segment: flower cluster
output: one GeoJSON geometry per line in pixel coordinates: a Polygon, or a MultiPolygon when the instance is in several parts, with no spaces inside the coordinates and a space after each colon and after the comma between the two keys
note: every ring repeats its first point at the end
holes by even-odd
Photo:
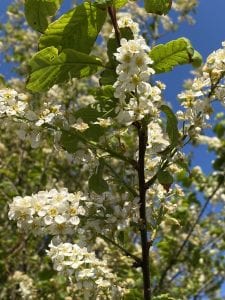
{"type": "Polygon", "coordinates": [[[138,23],[133,21],[131,15],[127,13],[122,13],[122,15],[120,16],[118,16],[118,27],[120,28],[124,28],[129,27],[131,30],[134,36],[134,38],[138,36],[140,30],[139,25],[138,23]]]}
{"type": "Polygon", "coordinates": [[[182,0],[175,0],[174,2],[173,0],[172,8],[179,13],[180,13],[180,16],[178,17],[178,21],[181,22],[186,19],[190,24],[193,24],[195,22],[193,18],[190,14],[190,12],[194,12],[197,6],[199,1],[197,0],[188,0],[190,1],[182,0]]]}
{"type": "Polygon", "coordinates": [[[208,120],[213,111],[211,104],[212,101],[216,99],[220,100],[223,105],[225,104],[225,83],[223,78],[225,73],[225,42],[222,44],[223,48],[217,50],[210,54],[207,59],[205,64],[200,71],[195,73],[195,78],[186,82],[185,85],[185,91],[179,94],[178,97],[181,101],[181,105],[186,109],[183,111],[178,111],[177,116],[179,120],[185,121],[186,134],[192,137],[196,137],[200,134],[202,129],[209,127],[208,120]]]}
{"type": "MultiPolygon", "coordinates": [[[[4,118],[4,122],[1,126],[9,129],[10,127],[14,127],[13,131],[14,130],[20,139],[29,141],[32,147],[35,148],[39,146],[41,141],[41,137],[43,134],[43,129],[39,128],[43,125],[49,124],[51,125],[56,123],[60,119],[63,123],[64,119],[64,111],[61,105],[52,101],[47,100],[41,102],[41,106],[38,110],[37,100],[34,104],[29,94],[19,93],[14,89],[5,88],[0,90],[0,117],[4,118]],[[16,125],[16,131],[15,128],[15,123],[16,125]]],[[[11,79],[11,85],[16,86],[16,89],[20,90],[21,88],[17,79],[11,79]]]]}
{"type": "Polygon", "coordinates": [[[80,217],[85,214],[85,210],[81,202],[87,198],[79,192],[75,193],[68,193],[67,189],[65,188],[58,191],[55,189],[48,191],[41,191],[31,196],[22,197],[18,196],[14,197],[13,202],[9,206],[9,218],[17,221],[18,227],[27,230],[29,230],[36,234],[49,234],[53,235],[74,233],[80,221],[80,217]]]}
{"type": "Polygon", "coordinates": [[[160,88],[156,86],[152,86],[148,83],[150,75],[154,74],[154,70],[149,65],[153,63],[153,62],[149,56],[150,49],[143,38],[140,37],[132,40],[121,39],[121,46],[117,49],[117,53],[114,54],[119,64],[116,69],[118,76],[117,80],[114,84],[115,91],[114,96],[120,100],[117,110],[118,113],[117,120],[121,123],[129,124],[135,121],[143,118],[146,114],[154,115],[157,106],[157,103],[161,101],[161,92],[160,88]],[[129,95],[129,102],[126,100],[129,95]]]}
{"type": "Polygon", "coordinates": [[[77,296],[81,292],[85,299],[99,299],[96,297],[100,295],[111,296],[110,299],[119,299],[114,297],[115,295],[119,296],[119,288],[116,287],[115,282],[115,277],[107,266],[107,262],[103,260],[97,258],[94,252],[89,252],[86,247],[81,247],[77,244],[65,243],[61,243],[55,246],[52,242],[49,246],[50,250],[46,251],[53,262],[54,269],[70,277],[72,281],[75,283],[76,289],[75,291],[77,296]],[[73,275],[73,280],[71,277],[73,275]]]}
{"type": "Polygon", "coordinates": [[[207,61],[203,69],[203,71],[204,71],[211,74],[211,79],[214,79],[212,80],[217,81],[225,71],[225,42],[222,42],[222,47],[224,47],[219,49],[215,51],[214,51],[208,56],[207,61]]]}
{"type": "MultiPolygon", "coordinates": [[[[139,198],[130,199],[129,194],[125,193],[121,195],[115,192],[106,192],[100,195],[93,193],[90,194],[89,199],[85,203],[87,207],[87,212],[88,220],[85,225],[80,232],[83,230],[86,235],[85,240],[96,238],[96,233],[107,235],[118,230],[122,230],[127,227],[133,222],[138,222],[139,198]]],[[[81,236],[82,239],[82,233],[81,236]]]]}
{"type": "Polygon", "coordinates": [[[46,103],[44,103],[43,108],[35,118],[35,125],[39,127],[40,126],[44,124],[52,124],[56,117],[62,116],[61,105],[54,105],[46,103]]]}
{"type": "Polygon", "coordinates": [[[12,285],[16,287],[18,287],[17,291],[21,296],[22,299],[30,300],[35,299],[37,299],[37,291],[34,285],[33,279],[26,274],[20,271],[16,271],[10,278],[9,280],[12,285]]]}
{"type": "Polygon", "coordinates": [[[4,116],[5,115],[9,117],[14,116],[23,116],[25,111],[27,107],[27,97],[25,94],[19,93],[15,90],[11,89],[3,89],[1,90],[0,91],[0,116],[4,116]]]}
{"type": "Polygon", "coordinates": [[[114,86],[116,88],[115,95],[118,98],[126,100],[126,93],[137,91],[138,94],[142,94],[148,91],[149,85],[147,82],[150,75],[154,73],[154,70],[147,65],[154,63],[151,59],[147,54],[147,52],[150,52],[150,48],[146,44],[145,40],[142,38],[127,41],[124,37],[121,41],[121,46],[117,49],[117,53],[114,54],[118,62],[121,63],[117,67],[116,71],[118,75],[118,79],[114,86]]]}

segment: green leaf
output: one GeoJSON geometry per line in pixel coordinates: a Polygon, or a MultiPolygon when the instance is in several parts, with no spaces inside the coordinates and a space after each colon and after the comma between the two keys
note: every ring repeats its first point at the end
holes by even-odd
{"type": "MultiPolygon", "coordinates": [[[[93,122],[97,121],[97,118],[102,118],[113,117],[116,115],[115,110],[117,102],[118,101],[112,101],[114,100],[113,93],[113,89],[109,86],[104,86],[104,87],[97,89],[93,92],[93,94],[96,100],[96,102],[92,104],[80,109],[76,111],[74,115],[77,119],[80,118],[85,122],[89,124],[89,126],[94,126],[93,122]]],[[[88,129],[84,132],[86,133],[88,129]]]]}
{"type": "Polygon", "coordinates": [[[63,82],[71,78],[79,78],[86,77],[92,74],[97,72],[102,65],[101,61],[97,58],[71,49],[66,49],[59,53],[57,48],[53,47],[49,47],[42,50],[34,55],[30,62],[31,72],[27,85],[28,89],[34,92],[38,92],[47,90],[55,84],[63,82]]]}
{"type": "Polygon", "coordinates": [[[221,121],[220,123],[217,123],[214,128],[213,131],[217,134],[218,138],[222,138],[224,136],[225,132],[225,123],[224,125],[221,121]]]}
{"type": "Polygon", "coordinates": [[[194,50],[194,52],[192,56],[192,66],[195,68],[197,68],[201,66],[202,64],[202,57],[200,53],[198,51],[194,50]]]}
{"type": "Polygon", "coordinates": [[[75,153],[79,148],[79,143],[81,140],[79,136],[75,131],[73,132],[69,132],[63,131],[60,139],[60,143],[64,149],[70,153],[75,153]]]}
{"type": "Polygon", "coordinates": [[[118,103],[118,99],[114,98],[114,89],[111,85],[107,85],[105,86],[100,87],[102,88],[97,88],[93,89],[92,93],[96,100],[96,102],[92,104],[92,107],[99,112],[100,115],[98,117],[104,118],[108,118],[109,117],[114,118],[117,114],[115,111],[116,108],[118,103]]]}
{"type": "Polygon", "coordinates": [[[164,219],[164,222],[168,225],[173,225],[180,226],[180,225],[179,221],[175,218],[168,215],[166,215],[164,219]]]}
{"type": "Polygon", "coordinates": [[[95,0],[94,3],[100,8],[106,9],[108,7],[106,6],[111,6],[113,2],[113,0],[95,0]]]}
{"type": "Polygon", "coordinates": [[[98,124],[94,124],[98,117],[104,118],[111,117],[115,117],[115,112],[116,102],[113,96],[114,89],[110,86],[103,86],[105,87],[95,89],[92,91],[96,101],[95,103],[87,106],[78,110],[73,114],[76,119],[82,118],[81,119],[90,126],[82,133],[74,129],[70,129],[70,131],[63,131],[62,133],[60,142],[64,149],[71,153],[75,153],[80,147],[80,143],[84,144],[88,144],[88,142],[93,142],[97,143],[100,137],[107,133],[108,129],[100,126],[98,124]]]}
{"type": "Polygon", "coordinates": [[[118,9],[124,6],[125,6],[128,1],[129,0],[113,0],[113,3],[116,9],[118,9]]]}
{"type": "Polygon", "coordinates": [[[39,272],[38,276],[40,280],[41,281],[45,281],[43,280],[49,281],[51,277],[52,278],[55,274],[55,271],[50,269],[43,269],[43,270],[39,272]]]}
{"type": "Polygon", "coordinates": [[[127,0],[95,0],[95,2],[94,2],[98,7],[103,8],[108,8],[106,7],[112,6],[116,8],[117,9],[119,9],[126,5],[126,3],[129,1],[127,0]]]}
{"type": "Polygon", "coordinates": [[[161,106],[161,111],[165,113],[167,118],[166,129],[168,135],[170,140],[170,143],[172,147],[176,147],[179,143],[179,138],[178,123],[177,119],[175,115],[172,110],[168,106],[164,105],[161,106]]]}
{"type": "Polygon", "coordinates": [[[94,174],[89,178],[89,182],[88,182],[90,191],[91,190],[98,194],[101,194],[107,191],[108,191],[109,188],[107,183],[103,178],[103,173],[104,165],[103,161],[99,160],[99,165],[97,169],[95,174],[94,174]]]}
{"type": "Polygon", "coordinates": [[[50,46],[54,46],[60,49],[65,49],[69,48],[85,53],[89,53],[91,50],[100,30],[101,30],[106,18],[106,10],[101,9],[97,7],[93,4],[89,2],[85,2],[80,5],[66,13],[57,20],[49,25],[47,29],[40,39],[39,44],[39,50],[50,46]]]}
{"type": "MultiPolygon", "coordinates": [[[[105,69],[105,70],[101,72],[101,76],[99,81],[100,85],[104,86],[105,85],[113,85],[117,79],[117,75],[114,69],[105,69]]],[[[110,67],[111,67],[111,65],[107,65],[110,67]]]]}
{"type": "MultiPolygon", "coordinates": [[[[105,134],[106,130],[106,129],[96,124],[93,124],[89,123],[89,128],[87,129],[83,132],[76,131],[75,129],[71,129],[70,131],[63,131],[61,135],[60,142],[60,143],[64,149],[70,153],[74,153],[81,148],[81,144],[86,145],[88,145],[88,142],[98,142],[99,138],[105,134]]],[[[82,112],[85,113],[85,111],[82,112]]]]}
{"type": "Polygon", "coordinates": [[[100,125],[91,124],[89,128],[83,132],[82,133],[78,132],[74,129],[72,129],[69,131],[63,131],[60,139],[60,143],[64,149],[70,153],[74,153],[81,148],[81,142],[83,145],[87,145],[89,143],[86,141],[90,141],[97,142],[101,136],[105,134],[105,129],[99,126],[100,125]]]}
{"type": "Polygon", "coordinates": [[[82,134],[86,140],[91,140],[97,142],[98,142],[99,138],[104,135],[107,130],[107,128],[102,127],[98,124],[94,124],[97,120],[97,118],[104,118],[111,117],[115,116],[115,105],[111,99],[107,99],[105,96],[105,101],[97,100],[93,105],[89,105],[85,107],[80,109],[74,113],[74,117],[77,119],[81,118],[83,121],[89,125],[89,128],[82,133],[82,134]]]}
{"type": "Polygon", "coordinates": [[[50,16],[54,16],[61,4],[62,0],[25,0],[25,16],[28,23],[33,29],[43,33],[48,26],[48,19],[50,16]]]}
{"type": "Polygon", "coordinates": [[[167,185],[170,186],[173,182],[173,177],[168,171],[164,171],[160,170],[157,175],[157,178],[160,184],[164,185],[163,186],[167,185]]]}
{"type": "Polygon", "coordinates": [[[193,48],[189,40],[185,38],[180,38],[176,40],[173,40],[165,44],[161,44],[154,47],[151,51],[149,55],[153,61],[153,65],[152,66],[157,73],[167,72],[172,70],[175,66],[180,65],[192,63],[194,67],[198,67],[201,65],[202,61],[201,55],[196,51],[193,48]]]}
{"type": "Polygon", "coordinates": [[[107,191],[108,191],[108,185],[106,181],[100,176],[98,175],[100,174],[93,174],[89,179],[88,185],[89,183],[89,188],[92,192],[93,191],[98,194],[101,194],[107,191]]]}
{"type": "Polygon", "coordinates": [[[167,14],[171,8],[172,4],[172,0],[144,0],[144,5],[145,9],[148,13],[152,13],[160,15],[165,14],[167,14]]]}
{"type": "Polygon", "coordinates": [[[90,126],[89,124],[89,127],[83,134],[86,139],[89,140],[93,141],[98,142],[99,138],[104,135],[104,134],[106,130],[106,129],[102,127],[99,125],[95,124],[91,124],[90,126]]]}
{"type": "Polygon", "coordinates": [[[77,119],[80,118],[86,123],[88,123],[96,121],[98,117],[101,117],[101,113],[99,112],[95,109],[90,106],[92,105],[88,105],[88,106],[82,108],[76,111],[74,115],[77,119]]]}

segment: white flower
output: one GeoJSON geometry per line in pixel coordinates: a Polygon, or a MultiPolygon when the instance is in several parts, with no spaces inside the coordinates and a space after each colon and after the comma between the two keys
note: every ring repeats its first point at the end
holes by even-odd
{"type": "Polygon", "coordinates": [[[170,143],[167,135],[163,132],[162,128],[158,122],[159,121],[153,121],[149,123],[148,128],[148,147],[147,147],[149,151],[156,154],[166,148],[170,143]]]}
{"type": "Polygon", "coordinates": [[[117,80],[114,84],[115,91],[114,96],[120,100],[116,109],[118,122],[127,125],[131,124],[135,121],[143,119],[147,115],[156,116],[159,112],[159,104],[161,101],[161,89],[156,86],[151,86],[148,81],[150,76],[156,72],[149,66],[153,63],[149,55],[150,49],[142,37],[138,37],[132,40],[121,39],[121,45],[114,54],[119,64],[116,69],[116,73],[118,74],[117,80]],[[126,98],[128,95],[129,101],[126,98]]]}
{"type": "Polygon", "coordinates": [[[218,149],[222,147],[222,143],[220,139],[216,137],[212,137],[201,135],[199,135],[197,141],[200,144],[207,144],[210,149],[218,149]]]}
{"type": "Polygon", "coordinates": [[[72,124],[71,127],[81,132],[83,132],[89,128],[89,125],[87,123],[83,122],[83,121],[80,117],[75,124],[74,122],[73,126],[72,124]]]}
{"type": "Polygon", "coordinates": [[[137,37],[139,33],[140,29],[139,28],[139,24],[133,21],[130,14],[127,13],[125,16],[124,12],[122,16],[118,18],[118,27],[120,28],[129,27],[131,30],[135,38],[136,37],[137,37]]]}
{"type": "Polygon", "coordinates": [[[53,189],[49,191],[41,191],[31,196],[20,197],[20,196],[15,197],[9,207],[9,218],[17,221],[18,226],[32,231],[36,234],[47,234],[49,233],[53,235],[73,233],[80,222],[80,215],[84,216],[86,211],[82,204],[86,197],[80,192],[74,194],[69,192],[65,188],[60,190],[53,189]]]}
{"type": "Polygon", "coordinates": [[[18,291],[22,298],[23,299],[28,299],[32,300],[33,299],[37,299],[37,291],[34,285],[33,279],[26,274],[20,271],[16,271],[13,275],[9,277],[10,286],[12,284],[18,285],[17,291],[18,291]]]}
{"type": "Polygon", "coordinates": [[[109,118],[103,119],[105,118],[97,118],[97,121],[93,123],[96,124],[100,125],[100,126],[105,128],[111,126],[112,124],[112,119],[108,117],[109,118]]]}
{"type": "Polygon", "coordinates": [[[40,111],[37,117],[38,119],[35,123],[35,125],[39,127],[40,126],[44,124],[52,124],[55,118],[61,116],[62,114],[61,110],[61,105],[51,105],[47,103],[44,103],[44,107],[46,107],[41,111],[40,111]]]}
{"type": "Polygon", "coordinates": [[[27,96],[24,94],[20,94],[16,91],[12,89],[1,89],[0,92],[0,115],[6,114],[8,116],[20,116],[24,115],[24,113],[27,107],[27,96]]]}
{"type": "Polygon", "coordinates": [[[96,295],[102,291],[107,292],[111,292],[111,289],[115,281],[115,277],[107,266],[107,262],[103,260],[97,259],[94,252],[88,251],[86,247],[81,247],[77,244],[65,243],[61,243],[55,246],[52,242],[49,246],[50,249],[47,252],[48,256],[52,259],[53,263],[54,269],[70,277],[73,282],[76,286],[76,289],[83,291],[84,288],[86,292],[88,291],[91,293],[96,295]]]}

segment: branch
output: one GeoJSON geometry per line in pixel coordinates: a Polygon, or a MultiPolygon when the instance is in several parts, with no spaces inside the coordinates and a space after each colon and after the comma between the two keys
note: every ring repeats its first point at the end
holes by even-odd
{"type": "MultiPolygon", "coordinates": [[[[193,299],[198,299],[202,293],[206,293],[215,287],[217,287],[217,285],[221,285],[222,284],[224,280],[224,276],[220,276],[222,277],[220,278],[216,281],[215,280],[215,276],[213,276],[207,280],[203,285],[196,293],[194,297],[196,297],[193,299]]],[[[221,274],[216,274],[216,276],[220,275],[221,274]]]]}
{"type": "Polygon", "coordinates": [[[130,186],[126,182],[123,178],[121,178],[119,174],[115,172],[114,168],[109,165],[104,159],[103,161],[105,165],[112,173],[114,176],[112,177],[116,179],[114,180],[116,180],[120,183],[122,183],[126,188],[134,197],[138,197],[138,193],[130,186]]]}
{"type": "Polygon", "coordinates": [[[24,246],[27,241],[29,240],[30,236],[31,235],[25,236],[22,235],[21,237],[21,241],[20,239],[19,242],[12,248],[7,251],[6,258],[11,257],[9,256],[14,256],[23,249],[24,246]]]}
{"type": "Polygon", "coordinates": [[[144,300],[151,300],[152,296],[151,291],[150,266],[149,253],[149,247],[147,227],[146,208],[146,194],[145,171],[145,155],[148,137],[147,134],[147,129],[145,124],[135,124],[138,131],[139,143],[139,151],[138,168],[139,190],[140,201],[139,202],[140,206],[139,210],[140,220],[141,224],[140,225],[141,238],[142,256],[142,268],[144,288],[144,300]]]}
{"type": "Polygon", "coordinates": [[[99,234],[100,237],[106,241],[110,243],[122,251],[126,256],[130,257],[136,262],[137,266],[141,266],[142,264],[142,263],[141,259],[137,256],[131,253],[127,250],[114,241],[107,237],[101,234],[99,234]]]}
{"type": "Polygon", "coordinates": [[[118,46],[120,46],[120,41],[121,37],[117,21],[116,15],[116,11],[114,7],[112,6],[108,6],[108,13],[111,19],[113,27],[114,27],[116,40],[117,40],[118,46]]]}
{"type": "MultiPolygon", "coordinates": [[[[190,238],[196,226],[199,222],[205,211],[210,201],[216,193],[224,181],[220,180],[217,185],[216,187],[211,194],[207,199],[204,205],[198,215],[195,222],[194,222],[189,231],[186,238],[185,239],[178,250],[174,255],[174,256],[170,261],[168,265],[162,273],[161,277],[158,284],[155,288],[154,290],[162,289],[163,284],[168,272],[177,262],[179,257],[184,249],[190,238]]],[[[175,277],[171,278],[173,279],[177,278],[175,277]]],[[[174,280],[170,280],[171,283],[174,280]]]]}

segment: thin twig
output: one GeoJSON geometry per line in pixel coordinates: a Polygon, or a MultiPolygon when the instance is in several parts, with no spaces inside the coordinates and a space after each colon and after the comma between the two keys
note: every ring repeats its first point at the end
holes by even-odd
{"type": "Polygon", "coordinates": [[[114,168],[104,160],[103,161],[107,168],[111,171],[114,176],[112,177],[115,179],[120,183],[122,183],[126,188],[134,197],[138,197],[138,193],[131,187],[130,188],[129,184],[127,184],[125,180],[119,176],[119,174],[115,172],[114,168]]]}
{"type": "MultiPolygon", "coordinates": [[[[219,181],[216,187],[211,194],[207,199],[201,210],[198,215],[195,221],[191,227],[185,239],[178,250],[170,261],[168,265],[162,273],[161,277],[158,284],[155,288],[154,290],[162,289],[163,284],[169,270],[175,265],[178,260],[179,257],[184,249],[190,238],[196,226],[199,222],[205,211],[210,201],[216,193],[221,185],[222,185],[223,181],[219,181]]],[[[174,280],[176,278],[175,276],[174,280]]],[[[169,281],[172,282],[172,280],[169,281]]]]}
{"type": "Polygon", "coordinates": [[[137,266],[141,266],[142,262],[140,258],[137,256],[131,253],[127,250],[121,246],[113,240],[112,240],[109,238],[101,234],[99,234],[100,237],[106,241],[110,243],[119,249],[127,256],[132,258],[137,264],[137,266]]]}

